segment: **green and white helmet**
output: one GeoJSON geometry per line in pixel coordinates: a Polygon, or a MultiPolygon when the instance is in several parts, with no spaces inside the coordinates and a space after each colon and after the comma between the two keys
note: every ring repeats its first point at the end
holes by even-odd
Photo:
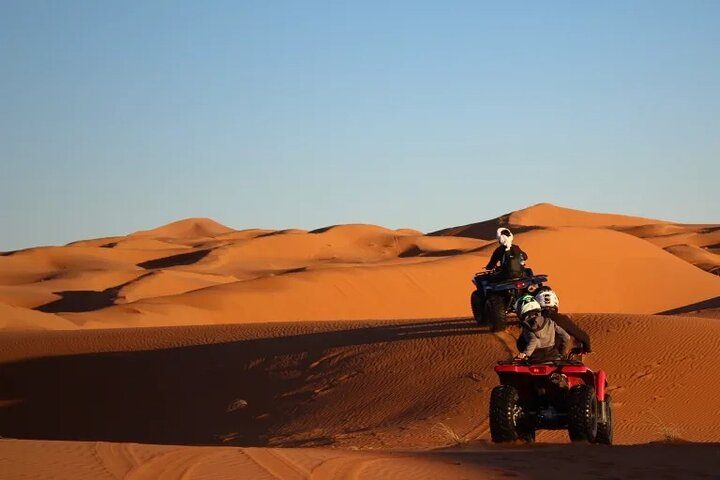
{"type": "Polygon", "coordinates": [[[522,309],[523,306],[527,303],[531,301],[535,301],[535,300],[532,295],[526,294],[522,296],[516,301],[514,308],[518,315],[519,316],[520,316],[522,309]]]}
{"type": "Polygon", "coordinates": [[[532,312],[536,312],[539,314],[541,310],[540,304],[530,297],[532,299],[523,304],[518,312],[518,314],[521,320],[525,320],[525,318],[532,312]]]}

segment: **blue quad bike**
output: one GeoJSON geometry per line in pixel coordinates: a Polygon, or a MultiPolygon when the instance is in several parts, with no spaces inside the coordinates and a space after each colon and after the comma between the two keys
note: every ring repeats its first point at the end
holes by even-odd
{"type": "Polygon", "coordinates": [[[509,313],[513,313],[515,302],[525,294],[531,294],[547,282],[548,276],[540,274],[535,275],[531,269],[527,268],[523,277],[496,281],[496,271],[483,271],[475,274],[472,281],[476,288],[471,295],[471,307],[475,321],[481,326],[489,325],[492,331],[503,331],[506,326],[506,318],[509,313]]]}

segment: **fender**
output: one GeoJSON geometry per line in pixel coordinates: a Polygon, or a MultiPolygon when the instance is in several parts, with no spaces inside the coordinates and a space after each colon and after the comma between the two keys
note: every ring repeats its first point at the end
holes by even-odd
{"type": "Polygon", "coordinates": [[[599,402],[604,402],[605,392],[605,388],[607,383],[606,378],[606,374],[603,370],[599,370],[596,375],[595,380],[596,385],[595,386],[596,392],[596,396],[599,402]]]}

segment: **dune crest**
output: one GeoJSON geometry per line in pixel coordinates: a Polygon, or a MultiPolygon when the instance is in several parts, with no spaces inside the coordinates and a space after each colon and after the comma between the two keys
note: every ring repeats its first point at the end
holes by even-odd
{"type": "Polygon", "coordinates": [[[494,240],[497,228],[504,226],[520,232],[541,228],[558,227],[613,228],[645,226],[658,226],[662,229],[668,223],[663,221],[623,215],[590,212],[562,207],[547,203],[540,203],[529,207],[502,215],[496,218],[480,222],[438,230],[430,235],[443,235],[462,236],[490,240],[494,240]]]}
{"type": "Polygon", "coordinates": [[[508,219],[508,224],[515,225],[553,227],[606,227],[632,225],[666,224],[663,221],[632,216],[604,213],[597,213],[561,207],[548,203],[540,203],[530,207],[510,213],[508,219]]]}
{"type": "Polygon", "coordinates": [[[130,235],[135,237],[142,236],[148,236],[160,238],[190,238],[213,237],[234,232],[234,230],[208,218],[189,218],[170,223],[153,229],[138,231],[130,235]]]}

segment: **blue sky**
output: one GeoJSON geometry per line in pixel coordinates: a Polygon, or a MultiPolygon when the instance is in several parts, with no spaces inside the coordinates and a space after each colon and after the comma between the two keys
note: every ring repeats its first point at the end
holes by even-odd
{"type": "Polygon", "coordinates": [[[0,251],[126,233],[189,217],[210,217],[234,228],[315,228],[332,224],[362,222],[427,231],[483,220],[541,201],[587,210],[632,214],[685,222],[720,223],[720,1],[543,2],[417,1],[260,1],[226,2],[132,1],[124,2],[3,0],[0,11],[0,251]]]}

